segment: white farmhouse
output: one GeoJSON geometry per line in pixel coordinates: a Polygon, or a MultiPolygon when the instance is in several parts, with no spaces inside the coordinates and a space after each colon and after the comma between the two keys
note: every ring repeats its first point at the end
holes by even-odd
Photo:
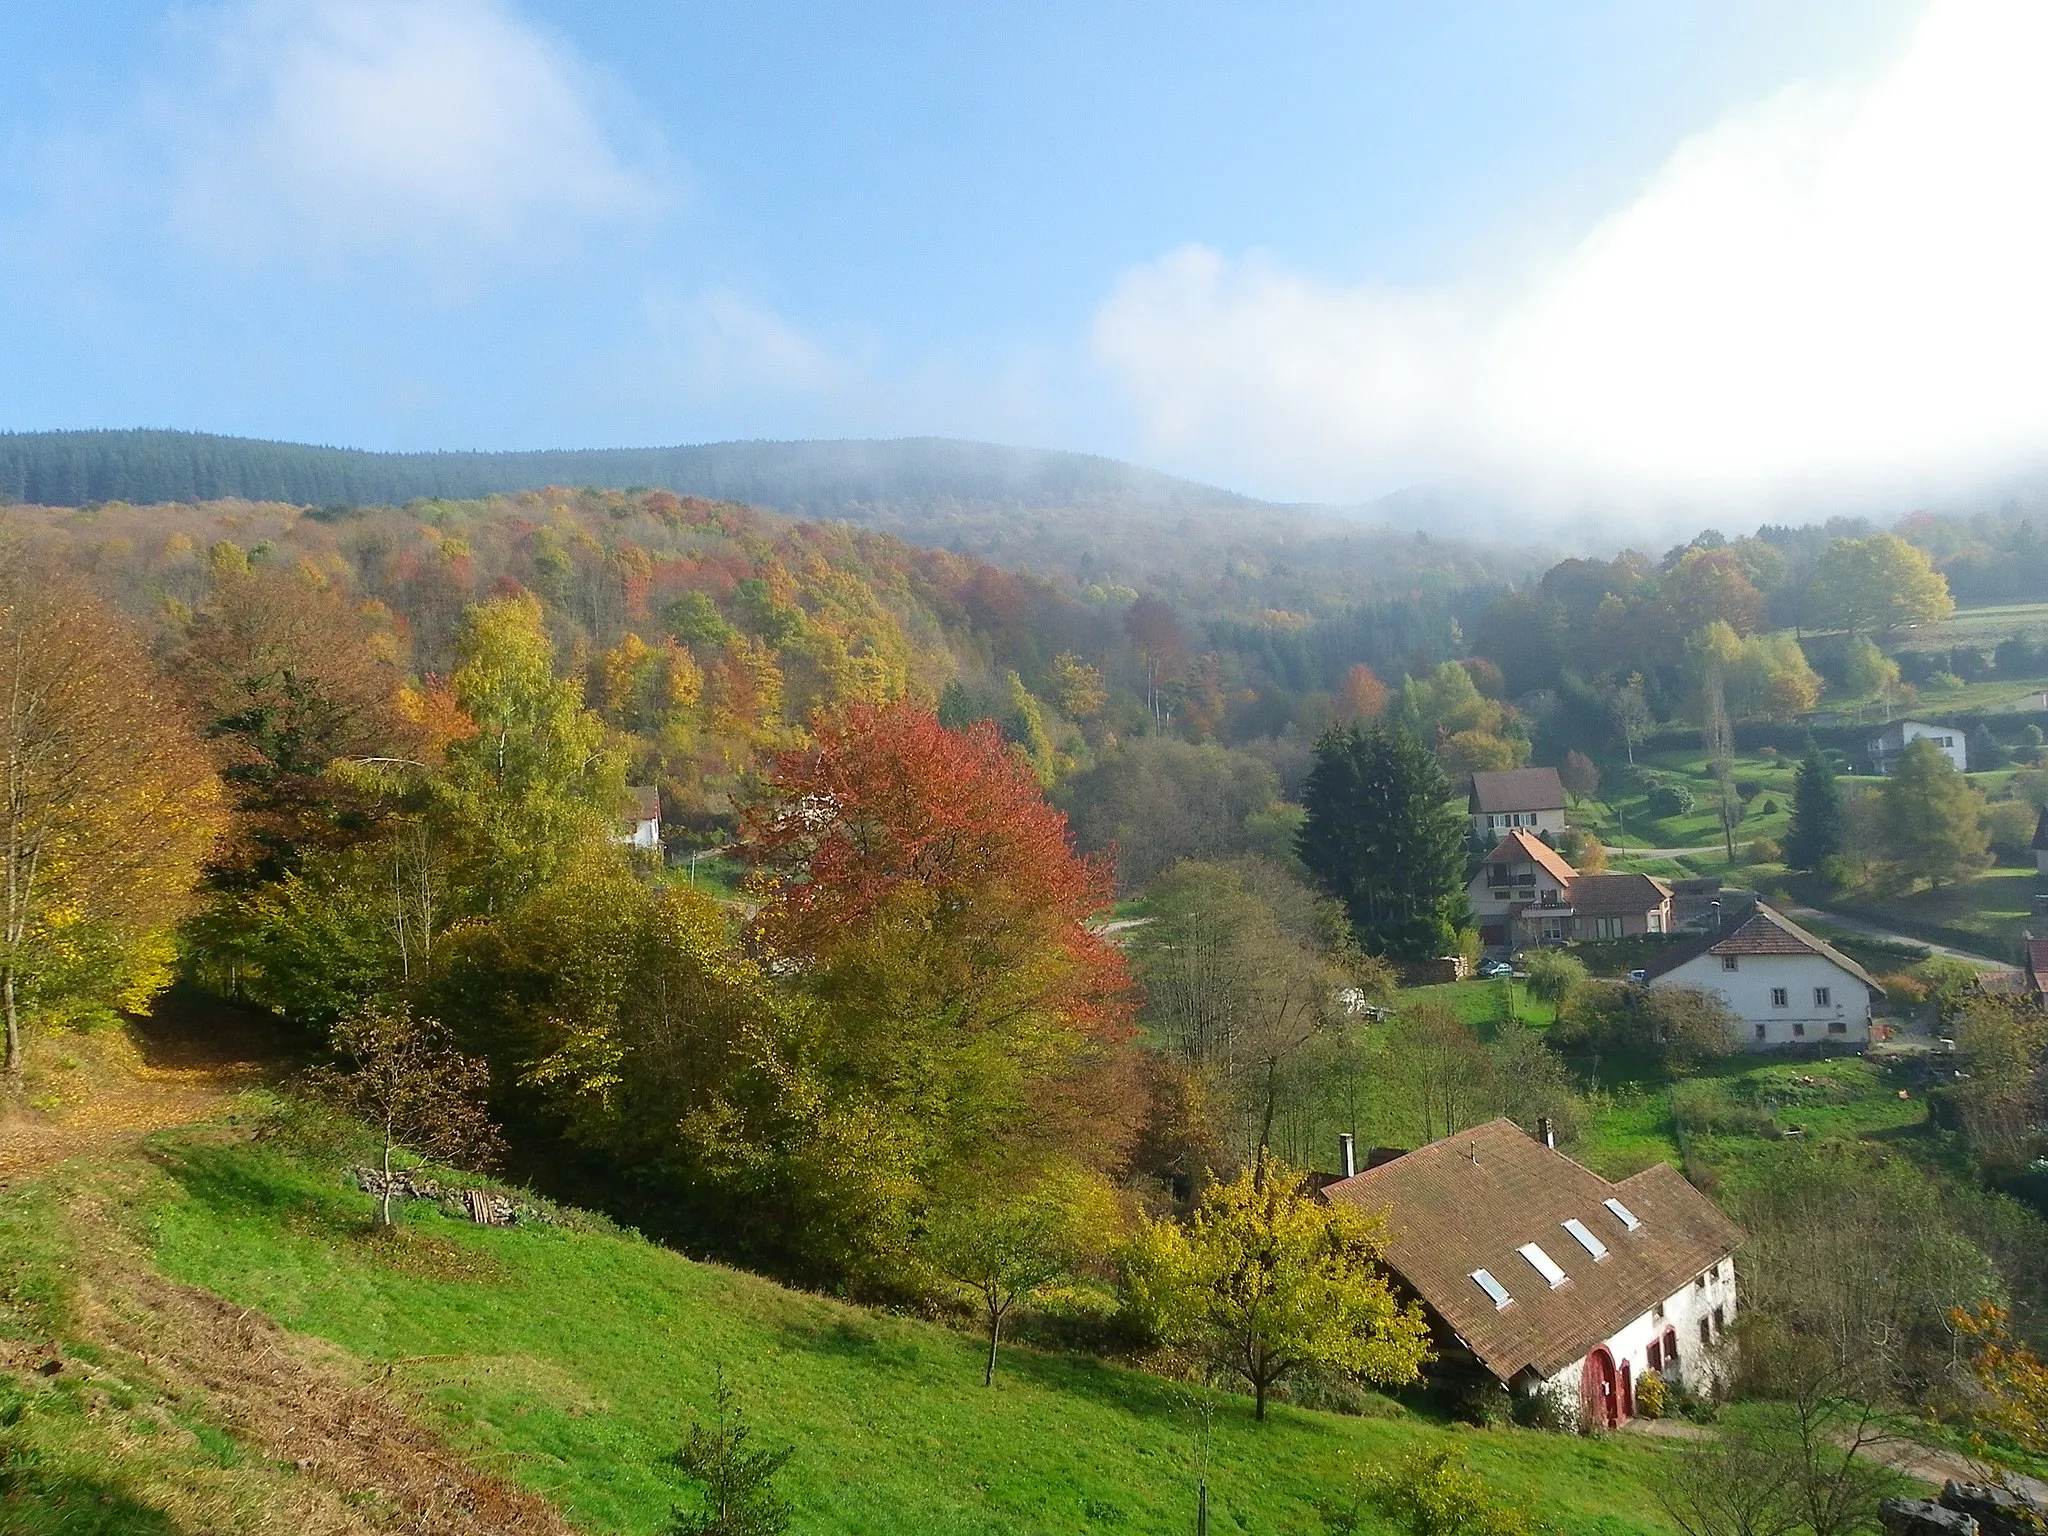
{"type": "Polygon", "coordinates": [[[1761,902],[1752,917],[1724,934],[1709,934],[1665,952],[1647,968],[1645,980],[1652,987],[1684,987],[1718,995],[1730,1011],[1742,1044],[1754,1049],[1827,1042],[1859,1046],[1869,1042],[1872,1002],[1883,990],[1860,965],[1761,902]]]}
{"type": "Polygon", "coordinates": [[[1514,1393],[1555,1393],[1596,1426],[1614,1427],[1634,1416],[1636,1386],[1646,1370],[1701,1394],[1715,1385],[1716,1346],[1735,1320],[1735,1251],[1744,1234],[1669,1164],[1660,1163],[1617,1184],[1609,1182],[1502,1118],[1404,1154],[1324,1188],[1324,1198],[1386,1215],[1386,1264],[1430,1314],[1441,1360],[1475,1362],[1514,1393]]]}
{"type": "Polygon", "coordinates": [[[625,817],[614,840],[633,849],[654,850],[661,848],[661,831],[659,793],[657,785],[628,786],[632,802],[630,814],[625,817]]]}
{"type": "Polygon", "coordinates": [[[1556,767],[1473,772],[1468,799],[1472,838],[1489,842],[1517,828],[1558,839],[1566,829],[1564,789],[1556,767]]]}
{"type": "Polygon", "coordinates": [[[1869,741],[1868,748],[1874,772],[1886,776],[1893,771],[1899,757],[1911,742],[1922,739],[1930,740],[1951,761],[1958,771],[1968,771],[1965,734],[1956,728],[1909,721],[1898,721],[1890,724],[1869,741]]]}

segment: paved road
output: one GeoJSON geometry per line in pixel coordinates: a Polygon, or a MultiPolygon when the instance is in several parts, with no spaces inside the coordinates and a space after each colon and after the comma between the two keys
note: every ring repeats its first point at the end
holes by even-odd
{"type": "Polygon", "coordinates": [[[1622,847],[1611,845],[1604,845],[1609,855],[1636,858],[1675,858],[1683,856],[1721,853],[1725,851],[1720,845],[1694,847],[1660,848],[1622,847]]]}
{"type": "MultiPolygon", "coordinates": [[[[1865,1444],[1859,1453],[1905,1474],[1937,1487],[1949,1479],[1967,1483],[1982,1483],[1999,1475],[1993,1469],[1960,1453],[1901,1437],[1888,1436],[1865,1444]]],[[[1715,1438],[1717,1430],[1677,1419],[1634,1419],[1623,1426],[1624,1431],[1666,1439],[1693,1441],[1715,1438]]],[[[2048,1497],[2048,1484],[2014,1473],[2006,1473],[2006,1485],[2038,1497],[2048,1497]]]]}
{"type": "Polygon", "coordinates": [[[1796,920],[1819,920],[1859,934],[1917,946],[1938,955],[1976,965],[2002,970],[2015,969],[2009,963],[1985,955],[1932,942],[1912,935],[1895,932],[1870,921],[1844,914],[1792,904],[1783,910],[1796,920]]]}

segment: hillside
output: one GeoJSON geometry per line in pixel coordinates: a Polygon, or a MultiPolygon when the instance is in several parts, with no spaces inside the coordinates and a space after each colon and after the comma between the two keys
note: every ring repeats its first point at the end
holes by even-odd
{"type": "Polygon", "coordinates": [[[1316,1532],[1315,1504],[1355,1462],[1379,1462],[1417,1444],[1455,1443],[1478,1468],[1577,1534],[1624,1536],[1663,1531],[1650,1490],[1669,1449],[1637,1437],[1595,1441],[1517,1430],[1455,1430],[1380,1401],[1375,1418],[1282,1408],[1261,1428],[1245,1403],[1079,1357],[1010,1348],[994,1390],[980,1387],[977,1341],[934,1324],[869,1312],[682,1257],[572,1212],[554,1224],[482,1229],[416,1204],[397,1240],[369,1235],[369,1200],[345,1185],[348,1148],[258,1096],[224,1121],[82,1160],[0,1193],[0,1445],[0,1532],[46,1535],[373,1529],[654,1532],[686,1486],[666,1461],[723,1370],[768,1442],[797,1447],[787,1483],[802,1532],[988,1532],[1179,1531],[1189,1529],[1202,1436],[1197,1401],[1215,1404],[1209,1480],[1221,1530],[1316,1532]]]}

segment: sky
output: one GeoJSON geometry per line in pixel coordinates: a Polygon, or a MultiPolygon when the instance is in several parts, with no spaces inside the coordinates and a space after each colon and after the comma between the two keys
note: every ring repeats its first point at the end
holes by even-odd
{"type": "Polygon", "coordinates": [[[1955,482],[2041,459],[2048,442],[2048,9],[2034,0],[1562,0],[1221,4],[701,4],[548,0],[7,0],[0,16],[0,429],[155,425],[385,449],[609,446],[773,437],[951,435],[1103,452],[1283,500],[1352,501],[1433,482],[1710,500],[1955,482]]]}

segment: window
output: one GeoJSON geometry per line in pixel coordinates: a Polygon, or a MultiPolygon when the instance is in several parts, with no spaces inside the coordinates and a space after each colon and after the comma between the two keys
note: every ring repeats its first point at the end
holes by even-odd
{"type": "Polygon", "coordinates": [[[1734,955],[1722,955],[1721,960],[1722,970],[1733,973],[1739,969],[1739,958],[1734,955]]]}
{"type": "Polygon", "coordinates": [[[1707,1272],[1702,1271],[1696,1276],[1695,1285],[1696,1290],[1703,1291],[1706,1287],[1708,1279],[1707,1272]]]}
{"type": "Polygon", "coordinates": [[[1831,1006],[1831,989],[1827,987],[1815,987],[1814,992],[1814,1003],[1816,1007],[1825,1008],[1831,1006]]]}
{"type": "Polygon", "coordinates": [[[1488,1270],[1482,1268],[1471,1273],[1470,1277],[1492,1301],[1497,1311],[1502,1310],[1512,1304],[1513,1297],[1488,1270]]]}
{"type": "Polygon", "coordinates": [[[1521,1245],[1518,1251],[1523,1258],[1542,1275],[1550,1288],[1555,1289],[1566,1283],[1569,1277],[1541,1247],[1534,1243],[1521,1245]]]}
{"type": "Polygon", "coordinates": [[[1761,1022],[1754,1025],[1754,1039],[1761,1041],[1766,1039],[1766,1025],[1761,1022]]]}
{"type": "Polygon", "coordinates": [[[1806,1034],[1806,1025],[1804,1021],[1794,1021],[1792,1028],[1794,1037],[1804,1038],[1806,1034]]]}
{"type": "Polygon", "coordinates": [[[1699,1330],[1700,1342],[1704,1345],[1710,1345],[1712,1341],[1712,1335],[1710,1329],[1710,1320],[1703,1316],[1699,1322],[1699,1330]]]}
{"type": "Polygon", "coordinates": [[[1665,1313],[1664,1303],[1660,1302],[1653,1306],[1652,1313],[1653,1319],[1660,1322],[1664,1319],[1665,1313]]]}
{"type": "Polygon", "coordinates": [[[1654,934],[1662,932],[1662,912],[1653,911],[1648,914],[1647,923],[1647,931],[1654,934]]]}
{"type": "Polygon", "coordinates": [[[1829,1021],[1828,1029],[1831,1034],[1846,1034],[1848,1027],[1846,1019],[1838,1018],[1829,1021]]]}
{"type": "Polygon", "coordinates": [[[1651,1340],[1647,1346],[1646,1353],[1646,1362],[1649,1370],[1655,1372],[1662,1370],[1662,1349],[1660,1340],[1651,1340]]]}
{"type": "Polygon", "coordinates": [[[1641,1226],[1640,1220],[1625,1206],[1618,1199],[1608,1198],[1603,1201],[1604,1207],[1621,1222],[1627,1230],[1633,1232],[1641,1226]]]}
{"type": "Polygon", "coordinates": [[[1725,1330],[1725,1322],[1724,1307],[1716,1306],[1713,1311],[1712,1316],[1713,1328],[1717,1334],[1725,1330]]]}
{"type": "Polygon", "coordinates": [[[1565,1230],[1597,1261],[1607,1258],[1609,1251],[1604,1243],[1581,1222],[1574,1217],[1561,1223],[1565,1230]]]}
{"type": "Polygon", "coordinates": [[[1789,1006],[1789,988],[1775,987],[1771,989],[1771,1006],[1778,1008],[1784,1008],[1789,1006]]]}

